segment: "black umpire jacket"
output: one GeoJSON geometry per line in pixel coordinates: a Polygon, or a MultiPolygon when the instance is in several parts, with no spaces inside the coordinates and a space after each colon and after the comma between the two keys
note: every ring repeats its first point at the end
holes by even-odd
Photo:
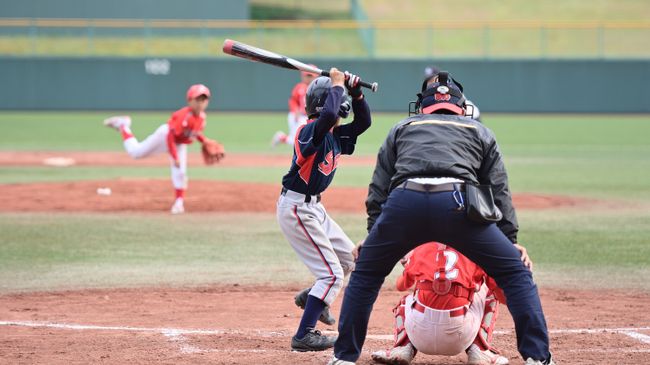
{"type": "Polygon", "coordinates": [[[479,122],[466,117],[436,114],[420,114],[400,121],[392,128],[378,153],[377,161],[366,202],[368,217],[368,232],[372,228],[381,211],[381,207],[392,190],[407,179],[415,177],[451,177],[475,184],[487,184],[492,186],[495,202],[503,214],[503,219],[496,224],[513,243],[517,242],[518,225],[508,185],[507,173],[493,132],[479,122]]]}

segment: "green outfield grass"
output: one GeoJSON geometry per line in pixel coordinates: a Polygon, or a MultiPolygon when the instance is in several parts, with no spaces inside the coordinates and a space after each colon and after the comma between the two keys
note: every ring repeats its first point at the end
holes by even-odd
{"type": "MultiPolygon", "coordinates": [[[[549,193],[577,195],[602,201],[593,207],[519,212],[521,228],[520,240],[529,248],[536,263],[535,275],[541,286],[631,288],[650,290],[650,284],[642,279],[650,275],[650,163],[650,115],[486,115],[484,121],[495,131],[504,154],[513,192],[549,193]]],[[[307,283],[310,276],[285,241],[272,214],[193,214],[173,218],[164,214],[35,214],[1,213],[0,221],[0,292],[75,288],[174,285],[210,285],[224,283],[307,283]]],[[[113,113],[1,112],[0,117],[0,150],[28,152],[34,150],[121,151],[121,141],[116,132],[101,126],[101,119],[113,113]]],[[[210,113],[207,134],[223,142],[231,153],[283,154],[287,156],[287,168],[264,167],[256,169],[190,166],[190,178],[278,183],[289,165],[290,148],[270,148],[269,139],[275,130],[285,128],[285,113],[214,113],[210,113]]],[[[166,167],[78,167],[60,168],[36,167],[0,167],[0,184],[141,177],[169,178],[166,167]]],[[[376,114],[372,128],[359,139],[357,153],[364,155],[374,155],[390,127],[404,115],[376,114]]],[[[372,166],[348,168],[342,162],[334,186],[368,186],[372,166]]],[[[168,113],[133,113],[135,134],[143,137],[167,119],[168,113]]],[[[364,215],[332,213],[354,241],[364,237],[365,219],[364,215]]]]}
{"type": "MultiPolygon", "coordinates": [[[[273,214],[206,214],[175,217],[157,214],[147,215],[121,214],[23,214],[1,213],[0,221],[0,292],[107,287],[161,286],[232,284],[268,284],[307,283],[311,276],[297,258],[280,232],[273,214]]],[[[527,246],[535,263],[535,276],[541,286],[593,288],[629,288],[650,290],[650,282],[645,280],[649,274],[650,247],[648,243],[650,214],[648,210],[629,209],[613,212],[544,211],[540,212],[523,211],[519,214],[522,227],[521,242],[527,246]]],[[[333,216],[355,242],[365,236],[365,216],[333,213],[333,216]]],[[[396,269],[388,282],[392,283],[395,276],[400,270],[396,269]]]]}

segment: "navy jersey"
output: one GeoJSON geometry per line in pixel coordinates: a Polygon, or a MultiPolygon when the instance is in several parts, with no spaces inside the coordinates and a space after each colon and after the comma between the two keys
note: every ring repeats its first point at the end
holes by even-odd
{"type": "Polygon", "coordinates": [[[307,195],[315,195],[323,192],[329,186],[333,179],[339,159],[341,154],[353,154],[357,136],[364,132],[371,124],[369,108],[364,99],[358,100],[353,100],[352,105],[354,119],[351,123],[335,127],[338,116],[338,110],[342,101],[343,87],[336,86],[331,89],[318,118],[300,127],[296,133],[296,139],[294,143],[294,151],[291,168],[282,181],[284,187],[290,190],[307,195]]]}

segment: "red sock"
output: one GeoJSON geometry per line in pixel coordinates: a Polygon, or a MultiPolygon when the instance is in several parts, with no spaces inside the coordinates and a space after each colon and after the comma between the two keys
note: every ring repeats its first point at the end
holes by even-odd
{"type": "Polygon", "coordinates": [[[134,136],[130,130],[131,129],[129,129],[125,127],[121,127],[120,130],[123,140],[126,140],[134,137],[134,136]]]}
{"type": "Polygon", "coordinates": [[[175,195],[176,199],[180,199],[179,198],[183,199],[184,197],[185,189],[175,189],[175,195]]]}

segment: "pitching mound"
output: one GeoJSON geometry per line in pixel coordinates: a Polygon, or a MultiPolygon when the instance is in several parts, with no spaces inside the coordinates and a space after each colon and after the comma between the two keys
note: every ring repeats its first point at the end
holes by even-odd
{"type": "MultiPolygon", "coordinates": [[[[117,179],[119,180],[20,184],[3,184],[3,203],[0,207],[0,211],[38,212],[43,211],[76,212],[82,211],[99,212],[139,211],[144,212],[163,212],[169,209],[173,200],[173,189],[169,180],[133,179],[117,179]]],[[[263,184],[236,182],[210,181],[199,181],[191,180],[186,200],[186,208],[188,212],[274,212],[277,199],[281,188],[280,184],[263,184]]],[[[323,201],[328,210],[333,211],[361,213],[365,212],[366,188],[358,188],[330,187],[323,196],[323,201]]],[[[581,206],[592,202],[572,197],[534,194],[514,194],[514,206],[519,209],[544,209],[562,207],[581,206]]]]}

